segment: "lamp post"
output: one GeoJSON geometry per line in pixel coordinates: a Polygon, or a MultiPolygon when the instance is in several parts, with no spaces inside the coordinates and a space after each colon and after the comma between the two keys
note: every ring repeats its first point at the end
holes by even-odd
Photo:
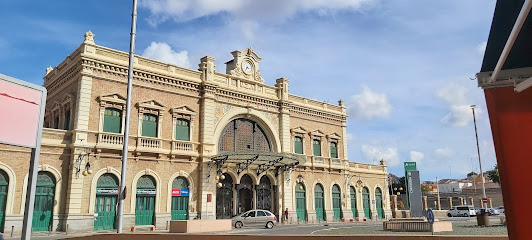
{"type": "MultiPolygon", "coordinates": [[[[473,115],[474,124],[476,140],[477,147],[477,151],[479,162],[479,167],[482,184],[483,198],[486,199],[485,183],[485,179],[484,179],[481,161],[480,153],[479,149],[478,136],[476,124],[475,110],[474,110],[476,106],[475,105],[471,105],[471,107],[473,115]]],[[[483,203],[485,209],[486,207],[487,209],[487,203],[483,203]]]]}

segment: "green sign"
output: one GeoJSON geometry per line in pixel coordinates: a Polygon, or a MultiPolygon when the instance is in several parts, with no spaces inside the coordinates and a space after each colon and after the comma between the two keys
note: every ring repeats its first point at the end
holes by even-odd
{"type": "Polygon", "coordinates": [[[409,186],[408,177],[406,176],[408,176],[407,172],[410,171],[417,171],[417,167],[416,162],[404,162],[405,176],[405,181],[406,189],[405,189],[407,196],[407,201],[409,209],[410,207],[410,198],[409,194],[410,190],[408,186],[409,186]]]}
{"type": "Polygon", "coordinates": [[[107,195],[117,195],[118,193],[118,189],[116,188],[97,188],[96,190],[96,194],[107,195]]]}

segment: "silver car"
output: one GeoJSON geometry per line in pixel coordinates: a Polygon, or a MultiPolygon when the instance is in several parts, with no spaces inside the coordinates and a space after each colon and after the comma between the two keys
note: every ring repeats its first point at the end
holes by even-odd
{"type": "Polygon", "coordinates": [[[268,210],[250,210],[239,215],[232,218],[232,223],[236,228],[240,228],[244,226],[263,226],[267,228],[273,228],[277,220],[276,216],[268,210]]]}

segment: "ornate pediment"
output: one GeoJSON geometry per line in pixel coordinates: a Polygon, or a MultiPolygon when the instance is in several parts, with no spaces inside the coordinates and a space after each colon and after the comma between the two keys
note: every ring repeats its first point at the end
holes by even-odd
{"type": "Polygon", "coordinates": [[[327,136],[328,139],[333,139],[337,140],[341,139],[341,136],[339,134],[335,133],[332,133],[328,135],[327,136]]]}
{"type": "Polygon", "coordinates": [[[197,112],[190,107],[186,105],[182,105],[171,109],[171,113],[174,115],[178,114],[189,115],[196,115],[197,112]]]}
{"type": "Polygon", "coordinates": [[[325,135],[322,131],[318,130],[315,130],[311,132],[308,134],[312,137],[324,137],[325,135]]]}
{"type": "Polygon", "coordinates": [[[251,47],[247,48],[247,49],[239,51],[233,51],[232,54],[235,59],[226,62],[226,74],[255,81],[262,83],[265,81],[260,74],[260,68],[259,64],[262,58],[257,55],[251,47]]]}
{"type": "Polygon", "coordinates": [[[117,93],[111,93],[113,94],[108,94],[99,96],[99,101],[102,102],[106,102],[120,104],[126,104],[126,97],[123,96],[117,93]]]}
{"type": "Polygon", "coordinates": [[[305,134],[308,132],[306,129],[300,126],[293,128],[291,130],[292,133],[305,134]]]}
{"type": "Polygon", "coordinates": [[[165,106],[159,102],[153,99],[144,101],[138,103],[138,107],[140,108],[156,110],[162,111],[166,109],[166,106],[165,106]]]}
{"type": "Polygon", "coordinates": [[[64,106],[69,104],[72,105],[72,102],[73,96],[69,94],[65,94],[65,95],[62,100],[61,103],[64,106]]]}

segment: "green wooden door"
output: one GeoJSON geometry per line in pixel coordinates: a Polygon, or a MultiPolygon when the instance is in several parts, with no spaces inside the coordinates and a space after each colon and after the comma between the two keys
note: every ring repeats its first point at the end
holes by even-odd
{"type": "Polygon", "coordinates": [[[187,180],[183,177],[178,177],[173,180],[172,187],[171,213],[171,220],[188,220],[188,216],[189,194],[189,185],[187,180]]]}
{"type": "Polygon", "coordinates": [[[370,203],[369,192],[368,188],[364,187],[362,193],[363,206],[364,214],[366,218],[371,219],[370,203]]]}
{"type": "Polygon", "coordinates": [[[143,114],[142,129],[142,136],[147,137],[157,137],[157,130],[158,118],[156,115],[150,114],[143,114]]]}
{"type": "Polygon", "coordinates": [[[94,230],[107,230],[116,229],[115,225],[116,213],[116,207],[118,191],[118,180],[113,174],[107,173],[99,177],[97,182],[96,197],[94,212],[98,214],[96,219],[94,223],[94,230]]]}
{"type": "Polygon", "coordinates": [[[4,232],[5,216],[5,212],[7,196],[7,192],[9,179],[6,173],[5,172],[0,170],[0,232],[4,232]]]}
{"type": "Polygon", "coordinates": [[[296,202],[296,209],[297,221],[300,222],[305,222],[306,220],[306,203],[305,188],[302,183],[298,183],[296,186],[295,192],[296,202]]]}
{"type": "Polygon", "coordinates": [[[184,119],[177,119],[176,122],[176,126],[175,139],[177,140],[190,141],[190,124],[188,120],[184,119]]]}
{"type": "Polygon", "coordinates": [[[325,221],[324,199],[324,194],[323,187],[319,184],[318,183],[315,187],[315,205],[316,215],[316,219],[318,222],[325,221]]]}
{"type": "Polygon", "coordinates": [[[104,123],[103,130],[104,132],[115,133],[119,133],[121,132],[122,114],[121,110],[120,110],[113,108],[106,108],[104,112],[104,123]]]}
{"type": "Polygon", "coordinates": [[[379,219],[382,219],[384,215],[382,199],[382,192],[379,187],[378,189],[377,187],[375,194],[375,199],[376,205],[377,215],[379,219]]]}
{"type": "Polygon", "coordinates": [[[156,187],[154,179],[150,175],[145,175],[140,177],[137,183],[136,199],[135,220],[135,225],[154,225],[155,209],[155,205],[156,187]]]}
{"type": "Polygon", "coordinates": [[[54,198],[55,186],[55,179],[51,173],[45,172],[40,171],[38,174],[37,178],[33,217],[32,224],[33,231],[47,231],[51,228],[53,213],[54,198]]]}
{"type": "Polygon", "coordinates": [[[340,187],[337,185],[333,185],[332,192],[332,199],[333,211],[333,215],[334,221],[340,221],[341,217],[342,217],[341,204],[341,194],[340,187]]]}
{"type": "Polygon", "coordinates": [[[351,207],[352,213],[354,218],[358,217],[358,214],[356,202],[356,190],[352,187],[350,187],[350,191],[351,207]]]}

